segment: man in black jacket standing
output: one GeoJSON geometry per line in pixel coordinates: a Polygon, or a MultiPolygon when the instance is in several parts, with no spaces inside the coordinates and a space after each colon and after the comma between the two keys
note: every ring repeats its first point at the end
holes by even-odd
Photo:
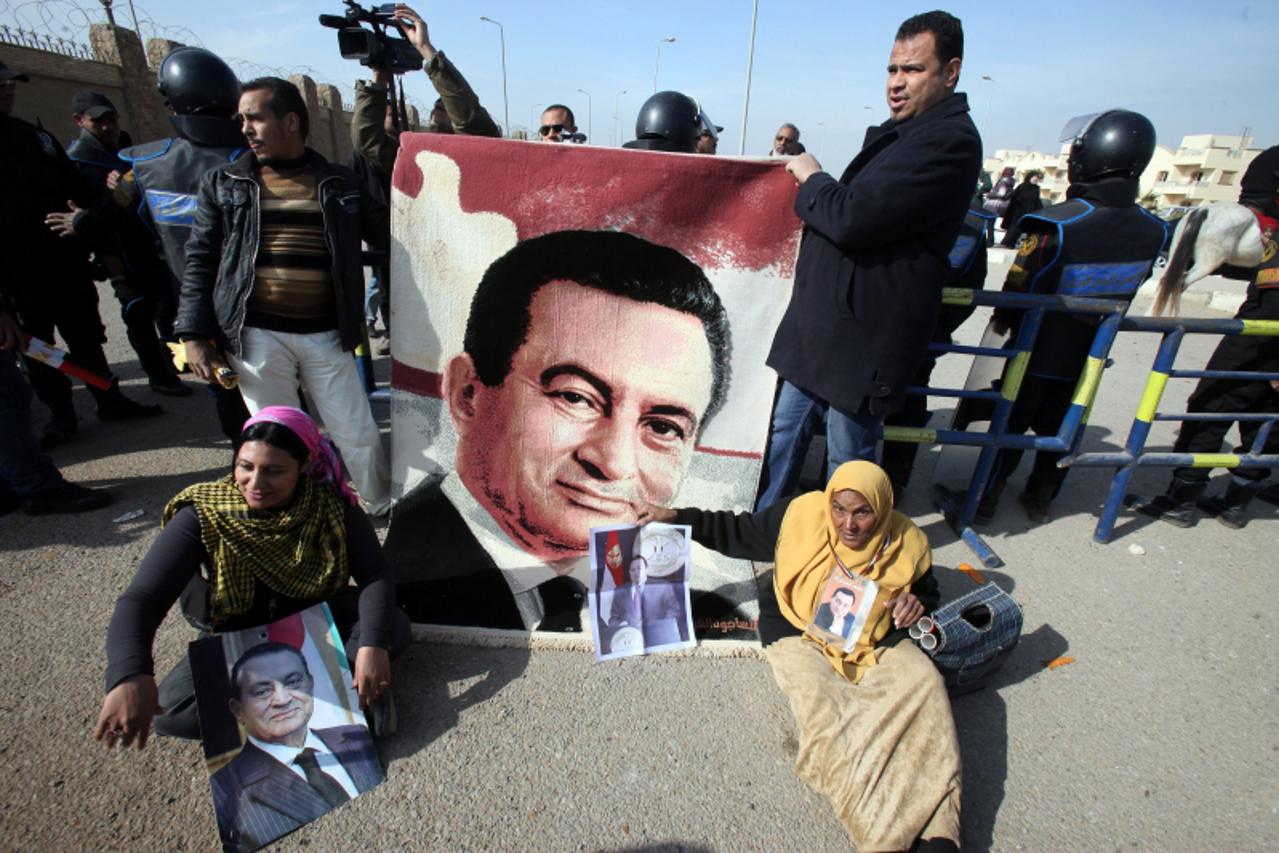
{"type": "Polygon", "coordinates": [[[868,131],[864,147],[837,181],[808,153],[798,156],[786,166],[801,185],[794,209],[805,224],[792,299],[780,324],[767,361],[781,378],[758,507],[767,507],[794,491],[807,447],[819,418],[826,421],[828,475],[850,458],[874,460],[884,416],[901,406],[909,380],[923,359],[941,307],[941,289],[948,276],[948,256],[964,218],[981,166],[981,140],[968,114],[966,96],[955,92],[962,62],[963,34],[959,19],[936,10],[910,18],[898,30],[888,65],[887,98],[890,120],[868,131]]]}
{"type": "Polygon", "coordinates": [[[185,344],[188,362],[199,379],[212,380],[219,357],[215,340],[240,378],[240,389],[249,411],[296,402],[299,385],[307,390],[345,462],[360,495],[374,515],[389,511],[390,483],[386,452],[350,353],[363,338],[363,278],[359,252],[362,238],[379,250],[389,229],[385,199],[364,189],[350,170],[330,163],[305,145],[309,123],[307,107],[294,83],[267,76],[243,84],[237,109],[252,155],[206,172],[200,181],[174,331],[185,344]]]}

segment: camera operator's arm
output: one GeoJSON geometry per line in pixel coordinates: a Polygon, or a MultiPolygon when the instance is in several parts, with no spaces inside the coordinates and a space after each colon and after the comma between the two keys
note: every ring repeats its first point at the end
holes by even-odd
{"type": "Polygon", "coordinates": [[[357,80],[355,91],[355,103],[351,126],[353,149],[359,154],[376,165],[388,175],[392,173],[398,149],[398,142],[389,135],[385,126],[388,92],[388,85],[391,75],[382,69],[374,68],[374,81],[370,84],[357,80]]]}
{"type": "Polygon", "coordinates": [[[456,134],[501,137],[501,130],[485,108],[480,105],[478,97],[457,69],[441,51],[437,51],[430,41],[428,28],[425,21],[411,8],[402,4],[397,6],[395,17],[411,43],[416,47],[423,57],[427,74],[443,102],[456,134]]]}

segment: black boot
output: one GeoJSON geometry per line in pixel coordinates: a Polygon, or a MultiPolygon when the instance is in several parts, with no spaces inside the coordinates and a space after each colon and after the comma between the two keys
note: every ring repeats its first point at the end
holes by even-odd
{"type": "Polygon", "coordinates": [[[1173,478],[1166,494],[1158,496],[1148,502],[1136,504],[1134,508],[1140,513],[1182,528],[1190,528],[1195,522],[1195,503],[1205,492],[1207,480],[1192,480],[1178,475],[1173,478]]]}
{"type": "Polygon", "coordinates": [[[78,431],[78,418],[74,409],[69,400],[65,403],[52,406],[52,414],[39,439],[40,450],[47,450],[65,443],[71,439],[78,431]]]}
{"type": "Polygon", "coordinates": [[[1224,495],[1211,497],[1199,501],[1198,506],[1208,515],[1213,517],[1224,526],[1233,529],[1240,529],[1246,525],[1245,513],[1248,505],[1260,490],[1260,483],[1242,480],[1233,476],[1224,495]]]}
{"type": "Polygon", "coordinates": [[[119,387],[118,382],[111,384],[110,390],[95,394],[97,405],[97,414],[100,421],[108,422],[154,417],[162,414],[163,410],[160,406],[141,404],[125,396],[119,387]]]}
{"type": "MultiPolygon", "coordinates": [[[[980,500],[974,519],[974,523],[983,525],[988,524],[992,521],[997,511],[999,500],[1006,485],[1006,481],[991,486],[980,500]]],[[[952,504],[957,513],[961,510],[967,495],[966,490],[962,491],[937,483],[934,487],[935,492],[952,504]]]]}

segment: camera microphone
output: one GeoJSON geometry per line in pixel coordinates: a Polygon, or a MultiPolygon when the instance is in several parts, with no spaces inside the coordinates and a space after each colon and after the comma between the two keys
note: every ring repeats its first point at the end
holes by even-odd
{"type": "Polygon", "coordinates": [[[344,16],[325,14],[319,15],[319,23],[325,27],[337,29],[345,29],[354,25],[348,18],[344,16]]]}

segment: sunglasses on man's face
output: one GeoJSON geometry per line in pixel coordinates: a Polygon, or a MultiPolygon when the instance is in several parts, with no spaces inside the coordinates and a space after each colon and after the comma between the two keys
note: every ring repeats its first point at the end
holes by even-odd
{"type": "Polygon", "coordinates": [[[785,136],[779,135],[775,137],[775,141],[790,143],[796,142],[795,140],[785,136]]]}
{"type": "Polygon", "coordinates": [[[554,124],[550,125],[540,125],[539,132],[541,136],[548,136],[553,132],[562,134],[566,129],[567,126],[562,124],[554,124]]]}

